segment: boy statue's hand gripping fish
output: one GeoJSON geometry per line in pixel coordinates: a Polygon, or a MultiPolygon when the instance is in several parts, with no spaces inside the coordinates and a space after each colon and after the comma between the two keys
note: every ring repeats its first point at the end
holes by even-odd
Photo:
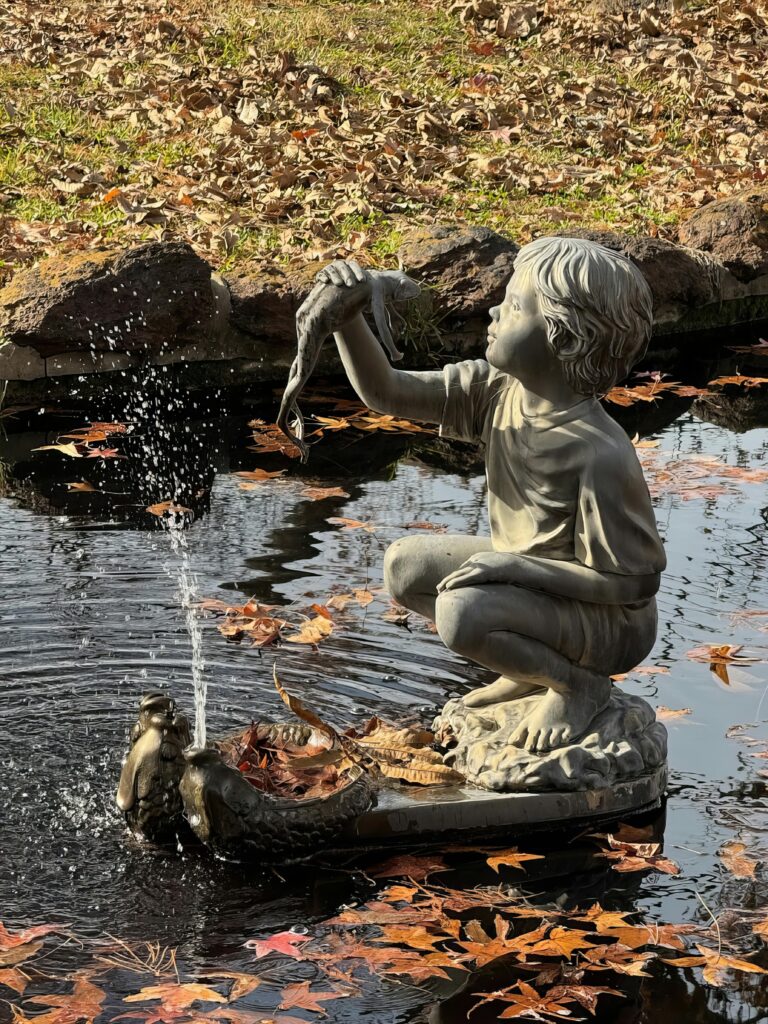
{"type": "Polygon", "coordinates": [[[304,441],[304,421],[296,401],[316,366],[322,346],[326,338],[350,319],[370,305],[379,338],[394,362],[403,357],[395,346],[390,329],[387,308],[390,304],[416,297],[420,291],[419,286],[400,271],[366,271],[366,279],[354,288],[339,286],[323,280],[317,284],[297,312],[296,318],[298,353],[292,365],[276,423],[284,434],[299,448],[303,462],[307,461],[309,448],[304,441]]]}

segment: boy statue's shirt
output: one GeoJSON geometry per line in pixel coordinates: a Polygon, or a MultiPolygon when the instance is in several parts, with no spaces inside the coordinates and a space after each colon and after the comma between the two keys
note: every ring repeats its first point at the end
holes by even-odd
{"type": "Polygon", "coordinates": [[[491,538],[496,549],[566,561],[575,561],[598,571],[628,575],[647,575],[662,572],[667,561],[658,533],[646,482],[630,440],[595,398],[589,397],[568,409],[545,415],[523,416],[522,387],[516,379],[494,368],[484,360],[469,360],[444,367],[446,395],[440,429],[441,436],[484,443],[491,538]]]}

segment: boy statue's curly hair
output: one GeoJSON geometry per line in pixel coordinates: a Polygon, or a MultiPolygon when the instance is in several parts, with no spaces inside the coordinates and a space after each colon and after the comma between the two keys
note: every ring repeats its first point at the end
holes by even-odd
{"type": "Polygon", "coordinates": [[[603,394],[627,374],[634,363],[643,355],[651,335],[653,310],[652,293],[644,277],[628,258],[597,243],[577,238],[542,237],[522,247],[515,261],[514,274],[528,278],[536,293],[540,310],[547,324],[549,345],[563,363],[568,384],[578,393],[591,396],[603,394]]]}

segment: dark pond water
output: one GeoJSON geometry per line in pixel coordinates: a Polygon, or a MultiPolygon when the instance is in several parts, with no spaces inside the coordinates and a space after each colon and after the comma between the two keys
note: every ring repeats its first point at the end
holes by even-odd
{"type": "MultiPolygon", "coordinates": [[[[115,444],[126,460],[72,460],[57,452],[30,451],[87,422],[76,393],[67,410],[21,413],[0,444],[0,915],[9,928],[39,922],[68,922],[80,937],[116,936],[177,947],[179,961],[190,974],[256,968],[244,941],[295,926],[305,928],[373,892],[365,875],[331,866],[285,872],[285,881],[192,853],[166,854],[139,847],[127,834],[112,801],[124,746],[138,697],[149,688],[167,688],[191,711],[191,643],[178,596],[181,559],[143,508],[174,495],[197,514],[187,533],[188,555],[200,595],[241,603],[247,597],[300,608],[337,590],[380,587],[383,550],[415,519],[446,525],[451,532],[486,533],[484,479],[471,453],[450,454],[431,438],[345,432],[323,438],[306,467],[247,451],[249,417],[274,415],[273,394],[179,395],[168,380],[126,381],[127,399],[114,392],[90,418],[133,418],[135,431],[115,444]],[[287,467],[287,476],[244,491],[234,470],[287,467]],[[311,501],[299,495],[304,484],[342,485],[350,497],[311,501]],[[333,515],[374,522],[375,532],[345,530],[326,521],[333,515]],[[105,493],[70,492],[65,484],[85,480],[105,493]]],[[[757,859],[768,854],[768,803],[758,746],[725,735],[731,725],[752,722],[747,736],[768,741],[768,616],[738,617],[737,613],[768,609],[767,485],[713,472],[705,481],[665,480],[659,473],[667,463],[712,457],[731,467],[768,469],[768,399],[757,390],[731,389],[717,400],[672,399],[614,410],[630,432],[660,441],[660,448],[643,450],[655,491],[656,514],[670,559],[661,594],[659,638],[646,668],[621,684],[655,704],[692,712],[669,721],[671,775],[664,850],[682,866],[680,876],[619,874],[604,866],[564,861],[536,873],[535,898],[640,910],[657,920],[708,922],[704,904],[717,916],[736,908],[768,907],[765,876],[734,880],[716,854],[723,841],[741,839],[757,859]],[[730,670],[728,686],[685,652],[708,643],[744,644],[757,660],[730,670]]],[[[448,697],[464,692],[484,678],[420,625],[409,631],[383,619],[386,597],[381,594],[317,651],[301,647],[262,652],[223,640],[213,619],[202,620],[209,732],[215,736],[258,718],[285,718],[271,679],[275,659],[286,687],[338,724],[418,714],[425,719],[448,697]]],[[[768,991],[760,976],[739,975],[724,989],[709,988],[692,974],[659,969],[652,978],[631,985],[627,1002],[604,1018],[619,1021],[765,1021],[768,991]]],[[[467,1008],[429,987],[376,983],[364,996],[329,1006],[332,1020],[463,1022],[467,1008]]],[[[699,383],[735,368],[732,356],[704,356],[673,377],[699,383]]],[[[451,883],[467,886],[497,882],[482,860],[469,857],[451,883]]],[[[265,984],[248,998],[256,1019],[271,1019],[278,989],[265,984]]],[[[273,969],[276,986],[307,977],[305,966],[291,962],[273,969]]]]}

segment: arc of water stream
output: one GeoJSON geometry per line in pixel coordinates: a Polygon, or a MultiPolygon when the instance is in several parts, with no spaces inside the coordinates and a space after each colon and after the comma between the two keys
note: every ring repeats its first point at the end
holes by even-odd
{"type": "Polygon", "coordinates": [[[191,666],[193,685],[195,714],[194,735],[194,746],[199,748],[206,746],[206,719],[207,679],[205,673],[205,660],[203,655],[202,630],[195,606],[196,602],[199,598],[198,579],[190,564],[189,549],[182,520],[175,517],[169,517],[169,534],[173,551],[180,559],[178,574],[178,594],[191,644],[191,666]]]}

